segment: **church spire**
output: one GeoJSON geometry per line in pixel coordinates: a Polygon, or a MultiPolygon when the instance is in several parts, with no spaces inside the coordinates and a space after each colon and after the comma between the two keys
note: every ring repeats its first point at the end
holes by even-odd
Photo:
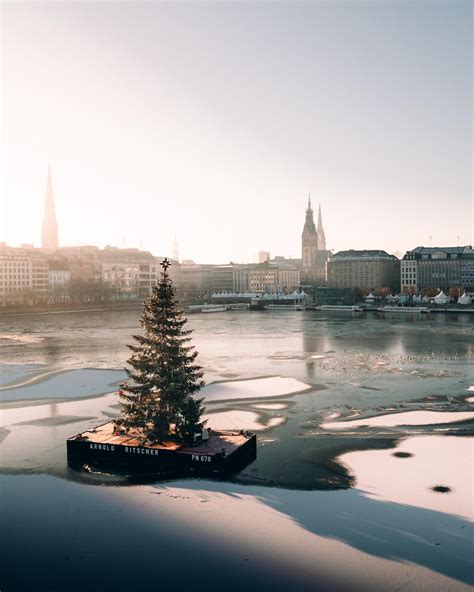
{"type": "Polygon", "coordinates": [[[172,253],[172,259],[177,262],[179,263],[179,252],[177,238],[175,233],[174,237],[172,253]]]}
{"type": "Polygon", "coordinates": [[[43,221],[42,228],[42,237],[41,246],[45,249],[58,249],[58,228],[55,211],[51,169],[50,163],[48,163],[48,172],[43,221]]]}
{"type": "Polygon", "coordinates": [[[312,235],[316,236],[316,227],[314,222],[312,206],[311,205],[311,198],[309,193],[308,200],[308,206],[306,212],[306,216],[305,223],[303,231],[303,235],[312,235]]]}
{"type": "Polygon", "coordinates": [[[318,250],[323,250],[323,251],[327,250],[325,233],[324,231],[322,219],[321,208],[321,204],[319,204],[318,213],[318,222],[317,226],[318,242],[318,250]]]}

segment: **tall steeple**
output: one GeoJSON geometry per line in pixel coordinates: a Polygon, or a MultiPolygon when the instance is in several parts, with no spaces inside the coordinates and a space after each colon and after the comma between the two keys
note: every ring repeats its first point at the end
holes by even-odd
{"type": "Polygon", "coordinates": [[[179,263],[179,253],[178,244],[176,236],[176,234],[175,232],[174,238],[172,252],[172,259],[177,262],[179,263]]]}
{"type": "Polygon", "coordinates": [[[310,195],[309,195],[305,221],[302,236],[302,268],[305,273],[308,273],[315,269],[317,263],[318,243],[318,236],[314,221],[310,195]]]}
{"type": "Polygon", "coordinates": [[[43,221],[42,228],[42,237],[41,246],[45,249],[58,249],[58,226],[55,211],[50,162],[48,164],[48,174],[43,221]]]}
{"type": "Polygon", "coordinates": [[[319,204],[318,215],[317,233],[318,235],[318,250],[323,251],[327,250],[325,233],[324,231],[322,219],[321,208],[321,204],[319,204]]]}
{"type": "Polygon", "coordinates": [[[313,212],[311,204],[311,198],[309,193],[308,200],[308,206],[306,212],[306,218],[304,227],[303,231],[303,235],[311,235],[316,234],[316,228],[314,223],[313,212]]]}

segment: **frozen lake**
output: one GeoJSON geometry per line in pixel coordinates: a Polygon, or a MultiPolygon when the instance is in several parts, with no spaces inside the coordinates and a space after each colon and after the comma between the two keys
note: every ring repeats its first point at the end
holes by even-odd
{"type": "MultiPolygon", "coordinates": [[[[327,589],[358,590],[354,577],[368,590],[379,590],[382,574],[393,573],[393,581],[407,589],[465,590],[473,583],[467,540],[472,514],[472,473],[474,317],[468,315],[410,318],[354,317],[309,313],[241,312],[190,316],[189,322],[205,373],[206,414],[212,427],[252,429],[258,433],[258,458],[230,482],[185,481],[136,485],[110,477],[78,473],[66,467],[65,444],[66,438],[118,415],[117,385],[126,377],[123,371],[132,334],[138,331],[139,310],[14,316],[0,316],[0,448],[2,471],[11,522],[21,510],[15,499],[27,499],[25,488],[36,487],[40,495],[30,507],[35,531],[57,554],[62,552],[44,533],[49,524],[36,516],[48,515],[66,541],[69,531],[78,533],[76,543],[65,544],[68,561],[78,562],[81,555],[92,574],[99,575],[97,543],[88,541],[86,526],[93,528],[94,515],[110,528],[103,540],[114,548],[114,515],[138,537],[152,524],[168,533],[165,522],[186,515],[186,534],[166,535],[192,553],[189,528],[209,552],[219,542],[224,563],[233,561],[223,551],[231,544],[239,549],[239,560],[247,571],[237,571],[236,589],[252,589],[250,582],[265,582],[275,590],[294,584],[295,591],[333,581],[327,589]],[[245,553],[245,535],[254,551],[265,541],[269,555],[245,553]],[[210,509],[229,530],[227,535],[219,534],[210,509]],[[334,552],[347,558],[342,572],[334,561],[334,552]],[[76,499],[70,510],[59,500],[76,499]],[[438,485],[448,489],[444,494],[432,488],[438,485]],[[312,571],[317,563],[320,579],[312,571]],[[362,561],[368,572],[359,571],[362,561]],[[300,545],[298,554],[291,545],[300,545]]],[[[192,572],[204,577],[206,572],[192,559],[192,572]]],[[[26,533],[17,532],[11,540],[18,546],[26,533]]],[[[173,560],[164,552],[163,565],[173,560]]],[[[129,559],[142,564],[134,552],[129,559]]]]}

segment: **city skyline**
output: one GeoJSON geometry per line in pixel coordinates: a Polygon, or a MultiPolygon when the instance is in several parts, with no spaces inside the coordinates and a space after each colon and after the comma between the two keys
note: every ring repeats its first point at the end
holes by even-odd
{"type": "Polygon", "coordinates": [[[252,261],[259,250],[298,259],[308,188],[315,205],[322,204],[328,249],[373,248],[402,253],[419,245],[472,244],[470,40],[470,3],[438,3],[423,11],[418,3],[374,6],[361,2],[352,4],[187,6],[148,4],[50,4],[2,6],[3,68],[2,193],[0,239],[14,245],[39,242],[47,162],[51,162],[61,245],[91,244],[135,247],[170,255],[176,232],[182,259],[213,263],[252,261]]]}
{"type": "MultiPolygon", "coordinates": [[[[120,249],[144,249],[143,244],[138,245],[126,244],[125,236],[121,245],[115,245],[91,243],[80,243],[76,245],[66,244],[58,246],[58,237],[59,231],[55,211],[55,201],[52,183],[51,163],[48,162],[47,178],[41,232],[40,245],[30,242],[23,242],[16,244],[0,241],[12,247],[32,246],[55,250],[62,247],[87,246],[96,246],[100,248],[109,247],[120,249]],[[45,232],[45,227],[49,229],[46,233],[53,233],[53,238],[48,238],[45,232]]],[[[317,238],[318,250],[326,251],[326,234],[323,227],[321,203],[319,201],[317,219],[317,238]]],[[[259,257],[263,250],[253,254],[253,258],[246,261],[239,261],[235,258],[228,261],[194,261],[194,259],[184,259],[185,262],[219,264],[260,262],[259,257]]],[[[179,262],[184,262],[179,255],[179,247],[176,232],[173,237],[172,246],[162,252],[164,256],[168,256],[179,262]]],[[[268,252],[271,257],[283,257],[293,260],[301,260],[301,253],[296,255],[276,254],[268,252]]],[[[308,192],[306,215],[306,219],[310,210],[312,219],[314,215],[311,200],[311,192],[308,192]]],[[[433,247],[433,237],[429,236],[429,244],[420,246],[433,247]]],[[[399,249],[391,253],[401,258],[403,254],[399,249]]],[[[327,251],[335,253],[342,250],[331,249],[327,251]]],[[[436,248],[444,248],[439,243],[436,248]]],[[[349,250],[354,250],[352,246],[349,250]]],[[[306,226],[306,221],[303,231],[306,226]]]]}

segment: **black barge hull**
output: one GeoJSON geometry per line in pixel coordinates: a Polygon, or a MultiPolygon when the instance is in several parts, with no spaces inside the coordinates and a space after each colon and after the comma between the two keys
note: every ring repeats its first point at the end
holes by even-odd
{"type": "MultiPolygon", "coordinates": [[[[218,474],[239,472],[256,459],[256,434],[248,434],[228,452],[221,451],[217,452],[207,444],[190,447],[182,447],[174,450],[158,447],[135,445],[117,444],[104,442],[100,443],[84,439],[80,435],[67,440],[67,455],[68,465],[76,469],[93,468],[106,468],[130,474],[195,473],[206,474],[218,474]]],[[[213,432],[214,444],[218,444],[221,437],[229,437],[229,432],[213,432]]]]}

